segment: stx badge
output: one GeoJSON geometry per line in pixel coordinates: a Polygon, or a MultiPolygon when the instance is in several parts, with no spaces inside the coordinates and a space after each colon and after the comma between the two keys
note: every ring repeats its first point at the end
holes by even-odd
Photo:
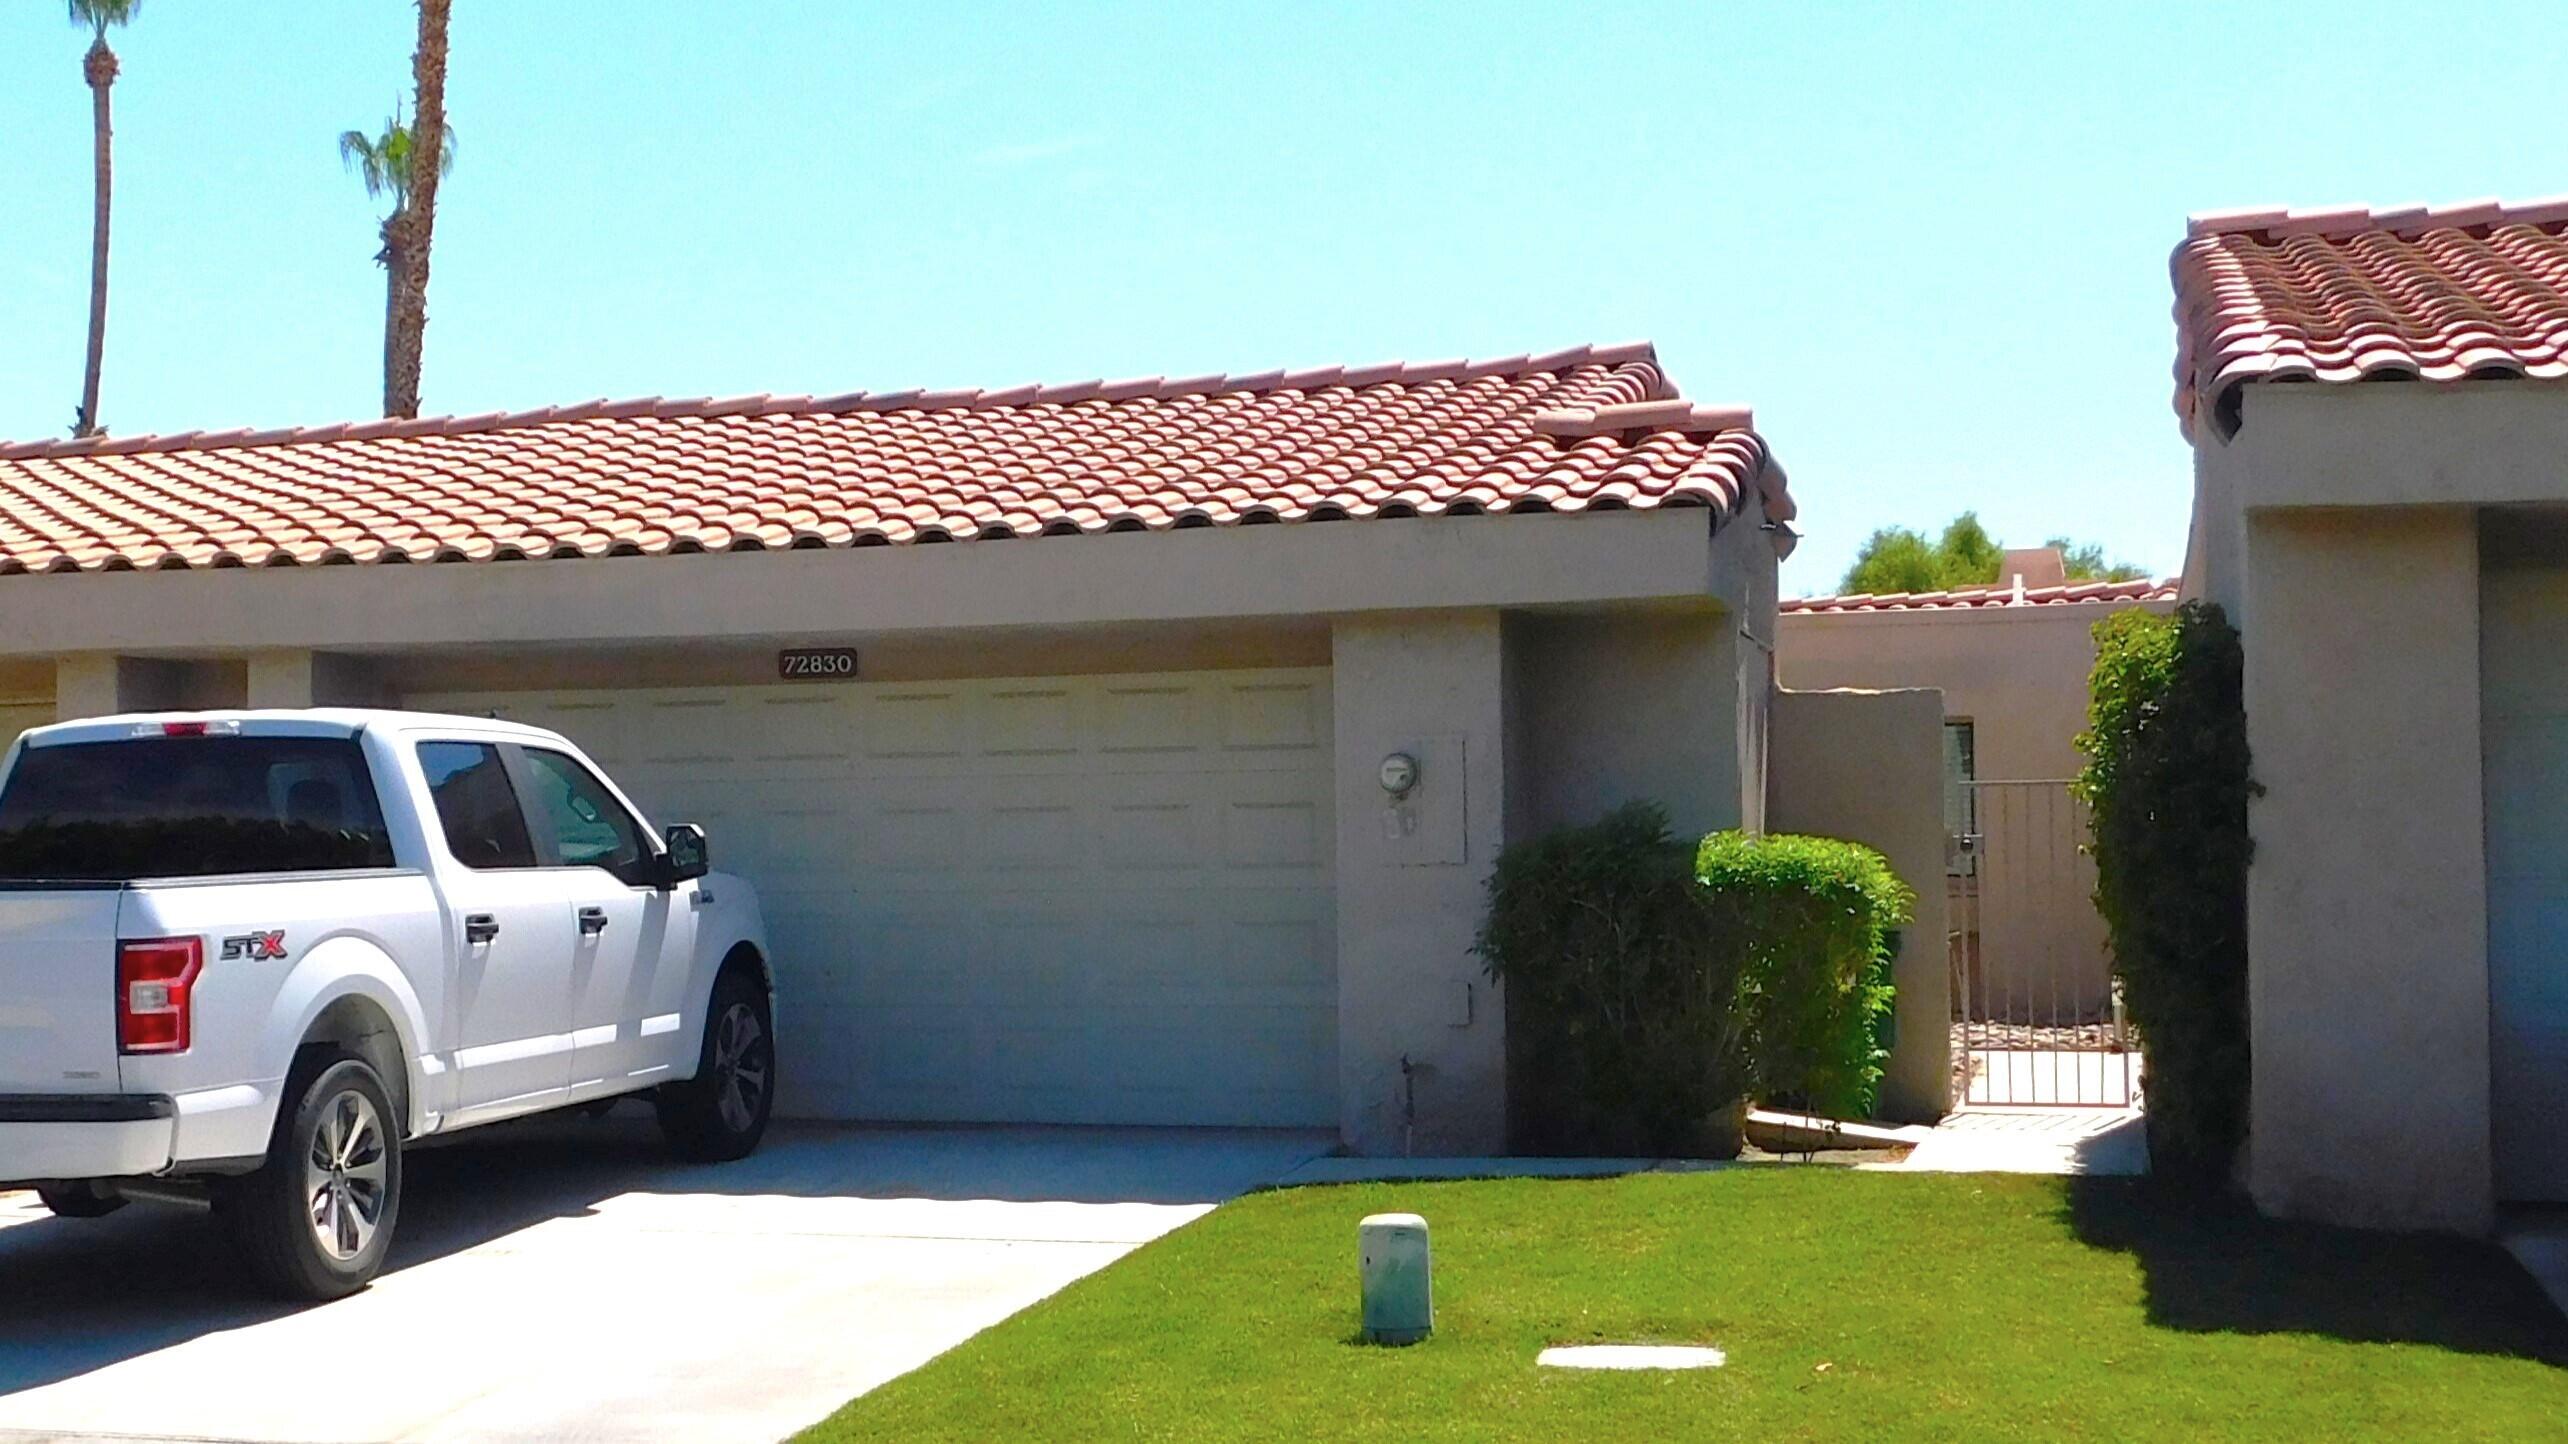
{"type": "Polygon", "coordinates": [[[220,955],[222,960],[278,960],[286,957],[285,932],[277,930],[229,937],[222,939],[220,955]]]}

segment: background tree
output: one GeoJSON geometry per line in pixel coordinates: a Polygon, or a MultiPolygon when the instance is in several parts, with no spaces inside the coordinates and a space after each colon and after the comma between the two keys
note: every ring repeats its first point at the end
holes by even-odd
{"type": "MultiPolygon", "coordinates": [[[[360,176],[370,197],[389,197],[393,208],[379,226],[382,244],[375,260],[387,270],[383,362],[384,409],[387,416],[416,416],[419,365],[417,340],[405,337],[404,276],[403,254],[413,233],[406,222],[414,202],[420,154],[413,125],[404,124],[398,106],[377,137],[354,130],[343,132],[338,144],[343,163],[360,176]],[[398,409],[397,379],[406,370],[401,358],[407,352],[408,410],[398,409]]],[[[451,172],[455,150],[452,132],[445,134],[436,164],[451,172]]],[[[424,325],[424,290],[418,298],[424,325]]]]}
{"type": "Polygon", "coordinates": [[[85,366],[81,398],[72,430],[74,438],[100,434],[99,403],[106,316],[112,179],[111,87],[120,71],[117,58],[107,42],[107,30],[128,24],[139,9],[140,0],[68,0],[68,15],[73,24],[90,28],[94,38],[84,57],[83,76],[92,93],[94,181],[90,303],[85,366]]]}
{"type": "MultiPolygon", "coordinates": [[[[1876,530],[1865,542],[1840,585],[1845,594],[1920,593],[1997,584],[2001,579],[2004,547],[1992,538],[1973,511],[1960,513],[1932,542],[1913,528],[1889,527],[1876,530]]],[[[2070,581],[2133,580],[2149,575],[2145,569],[2125,561],[2108,562],[2101,544],[2075,544],[2064,538],[2052,538],[2045,544],[2061,549],[2070,581]]]]}
{"type": "Polygon", "coordinates": [[[451,169],[450,133],[445,116],[444,88],[447,65],[449,0],[418,0],[418,36],[413,58],[416,128],[411,142],[415,153],[408,204],[399,208],[393,223],[402,233],[388,263],[392,312],[398,336],[388,353],[384,406],[386,416],[409,418],[418,415],[428,286],[439,180],[451,169]]]}

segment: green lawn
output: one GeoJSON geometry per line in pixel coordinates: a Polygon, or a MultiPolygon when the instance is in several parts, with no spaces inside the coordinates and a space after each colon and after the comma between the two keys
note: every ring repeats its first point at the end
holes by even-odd
{"type": "Polygon", "coordinates": [[[1231,1204],[847,1407],[805,1439],[1990,1439],[2535,1439],[2568,1435],[2568,1328],[2502,1253],[2460,1241],[2273,1225],[2238,1211],[2186,1215],[2131,1181],[1876,1173],[1775,1165],[1707,1174],[1314,1188],[1262,1193],[1231,1204]],[[1355,1223],[1364,1213],[1420,1211],[1433,1228],[1439,1331],[1427,1344],[1395,1351],[1356,1344],[1355,1223]],[[1709,1342],[1729,1351],[1726,1369],[1686,1374],[1568,1374],[1534,1368],[1543,1345],[1578,1341],[1709,1342]]]}

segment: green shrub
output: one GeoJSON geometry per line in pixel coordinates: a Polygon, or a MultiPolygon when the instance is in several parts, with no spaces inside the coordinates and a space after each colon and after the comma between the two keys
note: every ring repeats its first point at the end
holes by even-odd
{"type": "Polygon", "coordinates": [[[1476,947],[1492,977],[1505,984],[1511,1146],[1521,1153],[1622,1156],[1730,1156],[1739,1146],[1735,1105],[1751,1091],[1744,1060],[1739,956],[1715,931],[1715,915],[1694,875],[1693,846],[1672,836],[1663,810],[1632,803],[1592,825],[1562,829],[1504,850],[1489,881],[1490,907],[1476,947]]]}
{"type": "Polygon", "coordinates": [[[2087,760],[2075,790],[2091,810],[2098,907],[2108,929],[2115,971],[2145,1059],[2147,1129],[2154,1171],[2162,1176],[2214,1187],[2226,1181],[2245,1133],[2250,1071],[2247,1001],[2246,888],[2250,849],[2247,803],[2257,789],[2250,776],[2239,636],[2218,606],[2188,602],[2171,617],[2132,611],[2097,624],[2089,726],[2077,741],[2087,760]]]}
{"type": "Polygon", "coordinates": [[[1853,843],[1818,837],[1721,832],[1703,840],[1695,868],[1714,914],[1716,931],[1739,951],[1751,1073],[1766,1096],[1791,1096],[1814,1112],[1833,1117],[1868,1117],[1877,1102],[1893,995],[1891,967],[1895,930],[1909,920],[1915,897],[1877,852],[1853,843]]]}
{"type": "Polygon", "coordinates": [[[1693,845],[1673,837],[1662,809],[1632,803],[1592,825],[1559,830],[1502,852],[1489,883],[1490,907],[1476,950],[1507,991],[1510,1146],[1526,1154],[1723,1157],[1738,1150],[1741,1103],[1752,1097],[1789,1090],[1822,1107],[1863,1114],[1880,1077],[1879,1026],[1889,1006],[1886,931],[1904,918],[1910,898],[1876,853],[1827,839],[1720,834],[1693,845]]]}

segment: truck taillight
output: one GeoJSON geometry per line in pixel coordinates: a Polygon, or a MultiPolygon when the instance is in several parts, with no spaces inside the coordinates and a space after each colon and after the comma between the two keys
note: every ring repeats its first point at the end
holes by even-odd
{"type": "Polygon", "coordinates": [[[124,1054],[180,1053],[191,1045],[192,988],[202,968],[203,954],[200,938],[124,940],[118,944],[117,1003],[119,1049],[124,1054]]]}

